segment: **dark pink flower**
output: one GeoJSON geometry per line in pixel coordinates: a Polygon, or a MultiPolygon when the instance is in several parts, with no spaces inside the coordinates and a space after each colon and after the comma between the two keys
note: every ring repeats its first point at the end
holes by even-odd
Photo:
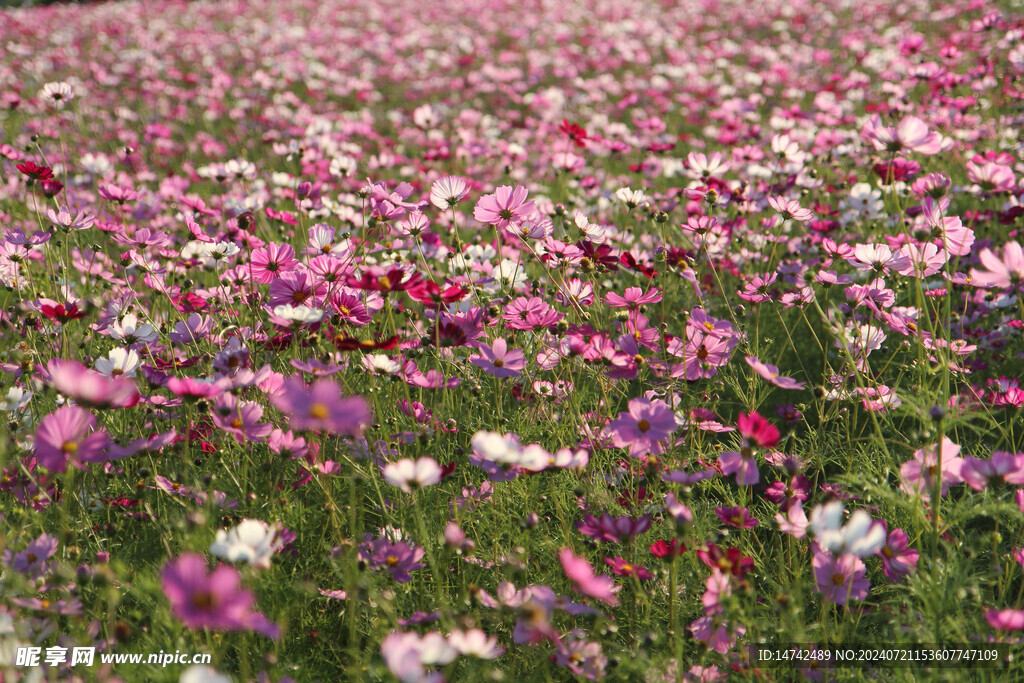
{"type": "Polygon", "coordinates": [[[727,525],[740,529],[744,529],[751,528],[758,525],[759,521],[755,518],[750,517],[748,509],[744,507],[717,507],[715,511],[720,520],[727,525]]]}
{"type": "Polygon", "coordinates": [[[605,563],[609,565],[613,573],[622,576],[635,576],[640,580],[649,580],[654,577],[649,570],[643,566],[630,563],[619,556],[614,558],[605,558],[605,563]]]}

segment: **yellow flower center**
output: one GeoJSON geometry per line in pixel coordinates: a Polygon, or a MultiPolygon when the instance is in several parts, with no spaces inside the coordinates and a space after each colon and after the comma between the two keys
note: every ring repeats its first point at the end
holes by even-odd
{"type": "Polygon", "coordinates": [[[321,403],[314,403],[309,410],[310,417],[317,419],[323,419],[328,418],[329,412],[326,406],[321,403]]]}

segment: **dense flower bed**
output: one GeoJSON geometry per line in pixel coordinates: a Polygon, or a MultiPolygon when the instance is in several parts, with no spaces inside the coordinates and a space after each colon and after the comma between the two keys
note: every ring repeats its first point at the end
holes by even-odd
{"type": "MultiPolygon", "coordinates": [[[[505,680],[761,680],[874,678],[880,670],[803,661],[779,669],[752,660],[751,645],[802,643],[811,651],[843,643],[1002,645],[1017,658],[1024,621],[1024,505],[1022,163],[1024,20],[985,2],[587,2],[464,0],[453,3],[246,0],[156,1],[4,10],[0,15],[0,344],[7,437],[0,452],[3,573],[0,597],[0,670],[13,680],[505,680]],[[211,665],[77,664],[58,651],[82,646],[102,652],[209,652],[211,665]],[[26,668],[15,652],[30,645],[44,648],[41,666],[26,668]]],[[[970,676],[1004,681],[1011,660],[970,676]]]]}

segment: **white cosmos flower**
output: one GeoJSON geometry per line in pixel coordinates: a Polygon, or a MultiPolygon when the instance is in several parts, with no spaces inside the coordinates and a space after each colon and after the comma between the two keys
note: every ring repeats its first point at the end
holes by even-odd
{"type": "Polygon", "coordinates": [[[195,664],[188,667],[180,674],[179,683],[232,683],[232,679],[228,676],[219,672],[211,667],[204,665],[195,664]]]}
{"type": "Polygon", "coordinates": [[[627,187],[625,188],[621,188],[616,191],[615,196],[629,208],[631,209],[646,203],[646,196],[642,190],[633,190],[627,187]]]}
{"type": "Polygon", "coordinates": [[[505,649],[499,646],[497,638],[493,636],[488,636],[482,629],[475,628],[467,631],[453,630],[448,637],[448,643],[463,655],[473,656],[484,659],[495,659],[504,653],[505,649]]]}
{"type": "Polygon", "coordinates": [[[363,357],[363,363],[365,367],[375,374],[392,374],[396,373],[401,369],[401,365],[396,361],[385,354],[368,354],[363,357]]]}
{"type": "Polygon", "coordinates": [[[861,557],[872,555],[882,548],[886,540],[885,531],[882,525],[875,522],[867,512],[860,510],[854,511],[845,527],[841,525],[844,504],[840,501],[834,501],[822,506],[817,506],[812,510],[809,521],[809,527],[818,543],[822,548],[836,555],[851,554],[861,557]]]}
{"type": "Polygon", "coordinates": [[[63,109],[66,104],[75,98],[74,92],[70,84],[62,81],[58,82],[52,82],[45,84],[40,94],[43,99],[49,101],[56,109],[63,109]]]}
{"type": "Polygon", "coordinates": [[[209,551],[213,555],[234,562],[246,561],[253,566],[265,569],[270,568],[270,559],[284,545],[280,536],[281,526],[279,522],[271,525],[259,520],[245,519],[231,530],[219,529],[209,551]]]}
{"type": "Polygon", "coordinates": [[[324,312],[321,310],[306,306],[293,306],[289,304],[276,306],[273,310],[275,315],[288,321],[306,324],[318,322],[323,318],[324,312]]]}
{"type": "Polygon", "coordinates": [[[29,402],[32,397],[32,392],[26,390],[21,387],[11,387],[4,398],[2,403],[0,403],[0,409],[10,412],[19,410],[25,406],[29,402]]]}
{"type": "Polygon", "coordinates": [[[94,366],[97,371],[105,375],[112,376],[121,376],[134,377],[138,368],[141,363],[141,359],[135,351],[130,349],[114,348],[108,352],[107,357],[97,359],[94,366]]]}
{"type": "Polygon", "coordinates": [[[124,342],[125,344],[142,343],[149,343],[153,342],[157,339],[158,335],[154,327],[147,323],[139,323],[137,316],[133,314],[127,314],[119,321],[114,323],[110,329],[110,336],[116,340],[124,342]]]}
{"type": "Polygon", "coordinates": [[[383,478],[390,484],[408,493],[416,489],[436,484],[441,480],[442,468],[430,457],[425,456],[415,460],[407,458],[385,465],[382,470],[383,478]]]}

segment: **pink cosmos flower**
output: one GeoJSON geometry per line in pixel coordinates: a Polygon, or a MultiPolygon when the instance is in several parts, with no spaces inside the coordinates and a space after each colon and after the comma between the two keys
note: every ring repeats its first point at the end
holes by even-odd
{"type": "Polygon", "coordinates": [[[948,252],[933,243],[928,242],[921,245],[911,243],[903,246],[897,253],[897,257],[902,257],[906,262],[905,266],[896,270],[903,275],[921,278],[928,277],[939,272],[948,260],[948,252]]]}
{"type": "Polygon", "coordinates": [[[970,273],[973,284],[979,287],[992,288],[999,288],[1018,287],[1024,279],[1024,250],[1019,242],[1014,241],[1003,244],[1003,254],[1001,258],[988,248],[983,249],[979,255],[979,260],[986,270],[972,268],[970,273]]]}
{"type": "Polygon", "coordinates": [[[206,628],[222,631],[253,631],[273,639],[280,638],[280,628],[260,613],[252,611],[255,599],[251,591],[241,589],[239,573],[231,566],[221,565],[208,573],[205,559],[199,554],[187,553],[167,563],[162,573],[163,592],[170,602],[173,614],[189,628],[198,629],[206,628]]]}
{"type": "Polygon", "coordinates": [[[490,347],[482,342],[476,342],[476,346],[482,353],[469,357],[470,362],[498,378],[506,378],[518,376],[525,367],[525,361],[523,351],[516,349],[508,349],[507,344],[504,338],[497,338],[490,347]]]}
{"type": "Polygon", "coordinates": [[[737,484],[743,486],[756,484],[759,480],[759,474],[754,456],[755,452],[754,447],[767,448],[772,448],[778,443],[780,436],[779,430],[756,412],[741,414],[737,422],[737,428],[741,435],[741,450],[737,452],[724,452],[719,457],[719,463],[722,473],[726,475],[736,474],[737,484]]]}
{"type": "Polygon", "coordinates": [[[289,416],[289,427],[298,430],[322,430],[329,433],[355,436],[360,435],[371,420],[370,407],[363,397],[342,397],[339,385],[328,379],[320,379],[308,387],[299,375],[286,379],[280,391],[269,397],[273,405],[279,410],[289,416]]]}
{"type": "Polygon", "coordinates": [[[620,412],[618,418],[609,424],[606,430],[606,435],[611,437],[614,446],[618,448],[628,447],[630,455],[636,457],[648,454],[661,454],[664,449],[661,441],[667,438],[676,428],[675,414],[669,405],[659,399],[653,400],[642,398],[636,398],[629,401],[628,412],[620,412]]]}
{"type": "Polygon", "coordinates": [[[872,143],[877,150],[882,151],[896,152],[904,150],[916,151],[922,154],[933,155],[945,150],[952,146],[952,142],[935,131],[929,131],[926,123],[916,116],[905,116],[896,127],[887,127],[882,124],[880,117],[876,114],[866,123],[861,132],[862,137],[872,143]]]}
{"type": "Polygon", "coordinates": [[[866,577],[866,567],[859,557],[851,554],[844,554],[837,559],[829,554],[819,550],[813,555],[812,564],[818,589],[825,599],[843,606],[849,599],[862,600],[867,596],[871,584],[866,577]]]}
{"type": "Polygon", "coordinates": [[[707,648],[723,655],[727,653],[733,646],[737,637],[742,637],[746,631],[745,627],[741,625],[732,628],[721,614],[703,616],[692,622],[688,629],[696,640],[703,642],[707,648]]]}
{"type": "Polygon", "coordinates": [[[47,364],[46,373],[49,377],[49,383],[62,394],[73,399],[78,403],[99,409],[133,407],[140,399],[140,394],[134,382],[124,377],[110,377],[94,371],[75,361],[69,360],[52,359],[47,364]]]}
{"type": "Polygon", "coordinates": [[[769,196],[767,200],[770,206],[782,215],[783,219],[792,219],[801,222],[805,222],[813,220],[815,216],[814,212],[809,209],[801,207],[799,203],[795,200],[789,200],[780,196],[769,196]]]}
{"type": "Polygon", "coordinates": [[[271,243],[252,252],[250,267],[251,278],[256,282],[263,283],[271,283],[283,272],[295,270],[299,265],[292,246],[288,244],[282,245],[271,243]]]}
{"type": "Polygon", "coordinates": [[[716,507],[715,512],[721,521],[730,526],[740,529],[747,529],[759,525],[759,520],[750,516],[749,511],[746,507],[716,507]]]}
{"type": "Polygon", "coordinates": [[[221,395],[212,410],[213,422],[221,429],[231,434],[239,444],[248,441],[261,442],[266,440],[273,428],[272,424],[259,422],[263,415],[263,407],[253,401],[240,401],[232,394],[226,393],[221,395]]]}
{"type": "Polygon", "coordinates": [[[978,163],[969,160],[966,165],[968,179],[979,187],[983,192],[1012,192],[1017,184],[1012,167],[989,161],[978,163]]]}
{"type": "Polygon", "coordinates": [[[939,246],[943,248],[949,256],[965,256],[969,254],[974,243],[975,237],[974,231],[963,225],[959,217],[945,215],[944,213],[949,207],[949,198],[936,201],[927,196],[922,203],[922,217],[931,230],[931,236],[939,246]]]}
{"type": "Polygon", "coordinates": [[[500,230],[513,222],[517,222],[530,216],[535,210],[534,201],[526,202],[528,191],[525,187],[518,186],[514,189],[508,186],[502,186],[497,188],[494,194],[483,196],[477,203],[474,210],[474,218],[480,222],[494,225],[500,230]]]}
{"type": "Polygon", "coordinates": [[[386,569],[397,583],[406,583],[412,580],[410,572],[420,570],[425,566],[420,562],[426,552],[422,549],[401,541],[394,542],[386,537],[382,536],[377,538],[367,538],[359,547],[359,558],[366,563],[371,570],[386,569]]]}
{"type": "Polygon", "coordinates": [[[991,627],[998,630],[1024,630],[1024,610],[1008,609],[1000,610],[990,609],[985,612],[986,619],[991,627]]]}
{"type": "Polygon", "coordinates": [[[683,376],[690,381],[713,377],[721,367],[727,364],[739,340],[732,336],[724,337],[708,332],[703,326],[699,327],[688,324],[686,328],[686,339],[674,338],[667,343],[666,349],[671,355],[683,358],[683,363],[673,368],[671,374],[672,378],[683,376]]]}
{"type": "Polygon", "coordinates": [[[4,553],[4,562],[11,568],[20,573],[25,574],[32,578],[37,578],[46,574],[51,569],[47,560],[58,550],[58,538],[44,533],[29,543],[25,550],[13,554],[8,548],[4,553]]]}
{"type": "Polygon", "coordinates": [[[573,590],[605,603],[612,607],[617,606],[619,601],[615,595],[622,587],[616,586],[611,578],[606,576],[595,575],[592,567],[586,559],[573,554],[572,549],[564,548],[559,551],[559,559],[565,574],[573,583],[573,590]]]}
{"type": "Polygon", "coordinates": [[[940,448],[921,449],[914,452],[913,459],[904,463],[901,467],[900,472],[902,479],[901,490],[909,494],[918,493],[924,501],[930,500],[936,477],[941,477],[941,495],[946,496],[949,486],[962,483],[961,469],[963,465],[963,459],[958,456],[961,448],[947,437],[944,437],[940,448]],[[941,447],[941,474],[939,470],[938,455],[941,447]]]}
{"type": "Polygon", "coordinates": [[[919,552],[909,547],[909,537],[902,529],[896,529],[888,534],[887,541],[878,552],[882,559],[883,565],[883,571],[887,577],[894,581],[899,581],[914,569],[919,559],[919,552]]]}
{"type": "Polygon", "coordinates": [[[901,271],[906,269],[910,264],[909,259],[901,254],[893,254],[891,249],[887,245],[879,244],[858,244],[854,247],[853,254],[846,259],[851,265],[860,270],[873,271],[879,274],[884,274],[892,270],[901,271]]]}
{"type": "Polygon", "coordinates": [[[1024,454],[1011,453],[1002,451],[995,451],[989,461],[973,457],[964,458],[960,473],[963,481],[977,491],[981,491],[990,486],[999,484],[1004,482],[1014,484],[1024,483],[1024,454]]]}
{"type": "Polygon", "coordinates": [[[746,356],[745,360],[756,373],[773,385],[780,388],[797,390],[805,388],[805,383],[785,376],[780,376],[778,367],[761,361],[756,356],[746,356]]]}
{"type": "Polygon", "coordinates": [[[797,539],[802,539],[806,536],[806,532],[809,524],[808,519],[802,507],[802,501],[796,500],[789,508],[785,516],[781,513],[776,514],[775,519],[779,526],[780,530],[792,536],[797,539]]]}
{"type": "Polygon", "coordinates": [[[599,541],[617,543],[631,541],[638,535],[648,530],[651,525],[651,517],[646,515],[638,519],[634,519],[628,516],[616,517],[606,513],[599,518],[587,513],[577,527],[578,531],[584,535],[599,541]]]}
{"type": "Polygon", "coordinates": [[[35,439],[36,458],[39,464],[54,472],[65,472],[68,462],[80,468],[82,462],[99,462],[109,443],[107,432],[102,429],[96,430],[96,417],[79,406],[68,405],[60,408],[41,420],[37,429],[35,439]]]}
{"type": "Polygon", "coordinates": [[[225,389],[224,383],[220,381],[211,381],[188,377],[181,378],[172,377],[167,380],[165,387],[177,396],[187,399],[210,399],[219,396],[225,389]]]}
{"type": "Polygon", "coordinates": [[[615,308],[628,308],[632,310],[638,309],[642,305],[660,302],[663,299],[659,289],[653,288],[646,292],[639,287],[628,287],[622,295],[612,292],[608,293],[604,299],[605,303],[610,307],[615,308]]]}

